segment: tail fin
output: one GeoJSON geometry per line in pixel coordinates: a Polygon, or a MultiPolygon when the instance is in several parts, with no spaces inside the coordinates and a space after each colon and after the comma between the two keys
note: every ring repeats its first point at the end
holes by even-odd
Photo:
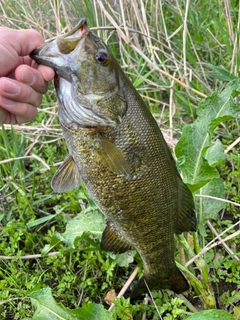
{"type": "Polygon", "coordinates": [[[160,269],[158,274],[144,274],[142,278],[141,278],[133,289],[130,297],[132,301],[136,300],[142,297],[140,296],[148,292],[148,288],[151,290],[169,289],[175,292],[176,293],[180,293],[189,290],[189,285],[186,279],[185,278],[176,266],[175,266],[168,270],[167,275],[162,276],[165,272],[161,273],[160,269]]]}

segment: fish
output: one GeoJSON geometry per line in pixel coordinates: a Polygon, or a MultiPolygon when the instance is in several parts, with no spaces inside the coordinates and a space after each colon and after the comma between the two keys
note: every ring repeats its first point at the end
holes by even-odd
{"type": "Polygon", "coordinates": [[[175,261],[174,234],[179,234],[183,232],[196,231],[197,223],[192,194],[181,178],[176,167],[175,161],[157,123],[146,104],[122,69],[104,41],[91,31],[84,17],[73,29],[32,52],[29,56],[39,64],[49,66],[56,71],[54,82],[59,102],[58,116],[69,153],[63,163],[58,169],[52,180],[53,191],[61,193],[76,188],[83,182],[90,196],[106,218],[106,226],[103,232],[100,246],[102,250],[120,253],[135,248],[143,261],[144,269],[143,275],[132,289],[131,298],[136,300],[148,291],[146,284],[150,290],[169,289],[177,293],[189,290],[189,283],[177,267],[175,261]]]}

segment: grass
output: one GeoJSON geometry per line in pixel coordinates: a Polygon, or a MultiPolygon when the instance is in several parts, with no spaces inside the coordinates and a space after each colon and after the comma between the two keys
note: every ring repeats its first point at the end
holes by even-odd
{"type": "MultiPolygon", "coordinates": [[[[99,250],[99,236],[82,231],[78,238],[69,240],[65,232],[66,228],[80,213],[89,212],[101,217],[82,185],[80,189],[58,195],[52,192],[50,182],[54,173],[67,154],[67,149],[56,117],[57,109],[57,99],[52,83],[44,98],[38,117],[31,123],[19,126],[3,125],[0,136],[0,308],[2,319],[32,319],[35,310],[28,295],[49,286],[56,301],[72,310],[91,302],[105,305],[104,296],[113,287],[118,293],[138,263],[141,272],[141,262],[135,251],[121,257],[99,250]]],[[[160,1],[137,0],[122,2],[97,0],[91,1],[47,1],[43,0],[27,1],[0,0],[1,11],[0,18],[1,25],[16,28],[33,28],[41,32],[46,40],[70,29],[83,16],[87,17],[89,25],[107,42],[119,62],[149,106],[160,126],[168,143],[173,147],[181,136],[183,127],[195,121],[201,100],[216,91],[222,91],[228,82],[239,77],[239,58],[240,10],[239,1],[160,1]]],[[[198,199],[205,194],[228,200],[222,208],[218,200],[211,204],[216,212],[214,218],[201,221],[198,232],[186,242],[184,237],[178,239],[184,248],[183,254],[178,257],[183,267],[189,259],[193,260],[187,270],[194,290],[186,296],[178,296],[168,291],[153,293],[155,305],[145,301],[134,306],[123,298],[118,299],[113,313],[115,318],[130,319],[185,319],[195,312],[208,307],[203,296],[211,297],[214,305],[239,319],[240,268],[239,263],[239,180],[239,119],[223,121],[211,134],[213,141],[220,140],[226,155],[225,159],[216,164],[224,188],[214,188],[213,194],[203,192],[202,187],[196,198],[198,216],[206,216],[207,206],[198,199]],[[221,237],[232,236],[226,243],[208,249],[212,242],[216,243],[220,233],[221,237]],[[200,277],[202,286],[195,281],[200,277]]]]}

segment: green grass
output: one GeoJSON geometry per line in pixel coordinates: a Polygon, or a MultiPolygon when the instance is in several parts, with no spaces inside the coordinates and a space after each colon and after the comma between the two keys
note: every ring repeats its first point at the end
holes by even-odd
{"type": "MultiPolygon", "coordinates": [[[[52,85],[42,101],[41,111],[35,120],[28,124],[20,126],[3,126],[0,133],[0,314],[3,319],[32,319],[37,306],[39,290],[50,287],[54,298],[58,304],[72,310],[84,310],[93,303],[101,304],[107,309],[104,297],[109,290],[114,289],[119,292],[137,265],[139,266],[138,278],[142,271],[140,258],[134,251],[123,256],[115,255],[101,251],[99,247],[100,234],[88,233],[95,230],[89,222],[89,230],[79,230],[78,237],[71,239],[66,229],[80,217],[79,213],[94,215],[99,219],[98,230],[103,227],[100,214],[89,197],[84,187],[62,194],[53,194],[50,183],[56,169],[68,153],[56,116],[57,110],[57,98],[52,85]]],[[[0,0],[1,12],[0,19],[1,25],[17,28],[36,28],[47,40],[69,29],[83,16],[87,17],[90,27],[108,27],[108,30],[95,30],[107,42],[119,62],[151,109],[170,145],[174,146],[181,136],[183,128],[197,120],[201,100],[216,91],[222,92],[230,80],[238,79],[240,67],[239,53],[240,13],[239,1],[233,0],[222,2],[216,1],[131,1],[121,9],[120,5],[124,1],[47,1],[43,0],[27,1],[0,0]],[[230,16],[225,14],[229,6],[230,16]]],[[[203,309],[215,305],[217,309],[226,311],[239,319],[240,259],[239,223],[240,184],[239,145],[226,149],[239,138],[240,129],[237,117],[222,120],[214,130],[210,131],[212,145],[219,139],[226,153],[226,158],[213,167],[218,172],[220,178],[212,190],[202,185],[196,197],[197,212],[202,219],[197,233],[186,242],[184,237],[178,237],[178,246],[181,254],[177,258],[194,290],[185,296],[177,296],[168,290],[152,293],[156,305],[147,301],[133,305],[123,297],[116,301],[116,306],[112,311],[113,319],[147,319],[182,320],[203,309]],[[226,243],[227,247],[220,245],[208,250],[207,246],[216,236],[225,231],[222,237],[233,235],[226,243]],[[223,194],[231,203],[217,201],[204,203],[200,195],[209,195],[222,198],[223,194]],[[185,268],[186,263],[204,249],[203,255],[185,268]],[[209,217],[208,208],[213,205],[214,217],[206,224],[209,217]],[[234,228],[227,230],[234,224],[234,228]]],[[[184,173],[185,155],[177,162],[184,173]]],[[[239,109],[239,99],[233,91],[236,105],[239,109]]]]}

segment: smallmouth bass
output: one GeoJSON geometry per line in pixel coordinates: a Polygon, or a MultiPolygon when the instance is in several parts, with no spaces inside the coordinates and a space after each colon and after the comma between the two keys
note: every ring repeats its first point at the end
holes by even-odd
{"type": "Polygon", "coordinates": [[[56,71],[55,86],[59,101],[58,116],[68,148],[69,154],[53,178],[52,187],[55,192],[63,192],[79,187],[81,178],[92,199],[107,218],[106,227],[102,235],[101,248],[107,251],[122,252],[135,247],[139,253],[144,263],[144,274],[134,288],[132,294],[133,300],[147,291],[145,280],[151,290],[167,288],[179,293],[189,289],[188,282],[176,266],[174,259],[174,233],[196,230],[196,220],[192,195],[178,174],[174,160],[158,126],[146,105],[123,71],[105,43],[90,30],[85,19],[81,19],[79,23],[74,29],[31,53],[31,57],[38,63],[52,67],[56,71]]]}

